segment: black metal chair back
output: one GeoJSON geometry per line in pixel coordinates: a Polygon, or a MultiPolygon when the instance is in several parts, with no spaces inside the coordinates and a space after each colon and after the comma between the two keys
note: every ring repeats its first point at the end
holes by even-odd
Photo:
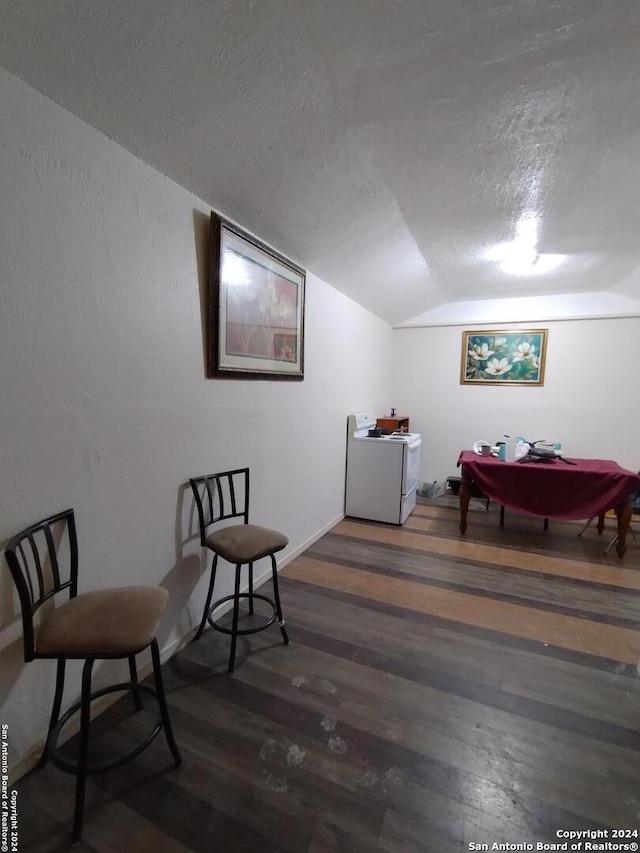
{"type": "Polygon", "coordinates": [[[244,524],[249,524],[249,492],[250,488],[249,467],[218,473],[190,479],[199,519],[201,546],[205,545],[206,531],[212,524],[234,518],[242,518],[244,524]]]}
{"type": "Polygon", "coordinates": [[[9,541],[5,549],[6,559],[19,595],[22,617],[25,661],[29,662],[38,657],[35,647],[34,615],[41,606],[60,592],[68,590],[70,599],[77,596],[78,551],[74,509],[69,509],[39,522],[24,530],[9,541]]]}

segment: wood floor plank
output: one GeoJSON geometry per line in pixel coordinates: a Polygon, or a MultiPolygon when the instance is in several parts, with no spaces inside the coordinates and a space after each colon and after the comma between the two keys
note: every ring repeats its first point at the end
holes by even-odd
{"type": "MultiPolygon", "coordinates": [[[[402,731],[402,744],[412,751],[438,761],[442,761],[462,771],[468,771],[482,779],[497,785],[503,785],[505,779],[510,779],[514,790],[524,797],[535,796],[545,803],[552,804],[561,801],[569,804],[569,812],[589,818],[604,825],[610,821],[619,821],[621,825],[633,817],[633,809],[619,799],[616,792],[608,790],[606,781],[602,780],[601,797],[594,807],[593,790],[594,779],[583,772],[569,772],[566,762],[559,766],[547,761],[544,787],[540,786],[540,769],[483,748],[476,741],[472,744],[464,743],[456,738],[445,738],[435,729],[417,724],[411,721],[403,721],[395,728],[402,731]]],[[[387,723],[381,723],[372,712],[370,705],[344,705],[341,712],[353,725],[378,737],[385,737],[387,723]]]]}
{"type": "Polygon", "coordinates": [[[376,601],[327,587],[319,587],[291,578],[287,578],[288,586],[302,590],[312,591],[314,597],[325,599],[330,602],[339,601],[349,603],[374,612],[378,617],[390,614],[398,615],[409,623],[422,626],[426,636],[452,633],[478,639],[486,640],[494,646],[517,649],[543,656],[600,670],[636,680],[638,676],[637,666],[617,660],[594,655],[535,640],[508,634],[488,628],[483,628],[465,621],[459,621],[442,617],[436,613],[426,613],[422,611],[404,609],[389,603],[376,601]]]}
{"type": "MultiPolygon", "coordinates": [[[[521,774],[522,766],[520,759],[514,766],[510,757],[497,755],[494,749],[484,750],[474,742],[470,752],[468,744],[443,737],[433,728],[419,724],[412,718],[405,720],[396,716],[391,720],[382,713],[385,709],[376,684],[371,685],[371,696],[363,695],[359,701],[345,699],[346,684],[357,684],[358,680],[352,671],[339,686],[335,683],[336,693],[331,695],[342,697],[331,716],[334,732],[344,731],[345,726],[369,732],[380,738],[387,738],[401,743],[415,752],[435,758],[445,759],[462,770],[469,770],[495,783],[502,778],[518,779],[520,790],[525,787],[523,780],[534,782],[542,767],[531,768],[526,777],[521,774]],[[457,759],[453,744],[457,744],[457,759]],[[371,703],[375,695],[376,703],[371,703]]],[[[281,673],[282,665],[271,652],[268,656],[256,656],[243,671],[243,680],[262,690],[274,690],[284,703],[292,698],[292,671],[281,673]],[[255,670],[255,666],[268,669],[263,675],[255,670]]],[[[581,808],[588,813],[592,808],[590,792],[596,779],[583,769],[573,777],[566,764],[553,773],[554,762],[547,755],[545,762],[547,784],[545,797],[554,798],[559,789],[574,798],[579,793],[582,798],[581,808]]],[[[605,819],[607,815],[622,820],[628,817],[628,810],[620,809],[616,798],[602,795],[598,805],[600,812],[590,817],[605,819]]],[[[309,667],[307,683],[294,690],[301,697],[306,697],[313,706],[312,684],[321,682],[322,663],[319,668],[309,667]]],[[[398,709],[397,697],[400,686],[395,679],[390,685],[392,694],[391,707],[398,709]]],[[[406,708],[411,708],[418,699],[421,707],[429,705],[429,698],[414,695],[406,708]]],[[[597,783],[603,786],[606,782],[606,772],[597,783]]],[[[479,740],[474,732],[474,741],[479,740]]],[[[365,678],[368,670],[364,668],[365,678]]]]}
{"type": "MultiPolygon", "coordinates": [[[[334,730],[334,737],[344,742],[344,751],[339,752],[350,762],[363,762],[370,770],[359,777],[359,784],[366,789],[367,797],[376,798],[385,792],[380,790],[381,779],[391,769],[400,768],[417,784],[459,800],[467,806],[481,810],[485,809],[488,801],[492,801],[494,810],[498,808],[504,819],[523,831],[537,832],[548,827],[542,816],[549,810],[556,811],[558,807],[527,795],[532,793],[522,783],[522,797],[527,800],[528,808],[524,811],[517,797],[513,798],[513,779],[507,774],[503,779],[510,779],[506,787],[486,777],[479,777],[470,766],[463,768],[414,752],[398,742],[369,736],[364,730],[355,728],[351,723],[341,722],[334,730]],[[535,799],[536,807],[531,806],[535,799]]],[[[289,720],[288,702],[280,695],[280,701],[268,704],[268,713],[279,722],[286,721],[300,731],[316,733],[320,730],[319,723],[307,714],[304,719],[297,715],[289,720]]],[[[265,708],[266,689],[259,696],[257,686],[253,683],[246,692],[235,690],[232,695],[235,701],[249,703],[265,708]]],[[[561,815],[558,811],[558,817],[568,824],[587,819],[594,828],[600,825],[590,817],[568,813],[561,815]]],[[[249,675],[245,669],[245,678],[249,675]]]]}
{"type": "MultiPolygon", "coordinates": [[[[128,774],[111,774],[95,777],[96,784],[123,802],[143,819],[153,821],[166,836],[199,853],[219,847],[224,850],[227,844],[240,851],[251,851],[265,848],[282,853],[298,850],[299,846],[287,842],[280,829],[280,823],[287,818],[287,802],[281,803],[275,793],[246,778],[245,766],[241,760],[229,763],[228,755],[211,736],[216,733],[215,728],[193,725],[194,739],[184,737],[181,744],[185,762],[178,771],[168,772],[158,751],[147,750],[132,764],[128,774]],[[245,815],[250,808],[253,820],[246,822],[245,815]],[[284,804],[285,813],[277,807],[284,804]]],[[[179,728],[194,722],[178,708],[172,711],[179,728]]],[[[291,827],[300,831],[304,824],[299,817],[291,827]]],[[[114,746],[123,746],[119,737],[113,737],[114,746]]]]}
{"type": "Polygon", "coordinates": [[[357,537],[366,536],[370,541],[379,542],[398,547],[405,547],[472,561],[479,561],[495,565],[506,565],[546,574],[570,577],[632,589],[640,589],[640,573],[635,569],[609,565],[587,563],[580,560],[527,552],[519,552],[514,549],[482,544],[460,537],[456,539],[446,539],[388,526],[377,526],[367,525],[351,520],[343,520],[331,529],[333,534],[357,537]]]}
{"type": "MultiPolygon", "coordinates": [[[[395,649],[402,648],[402,663],[417,664],[431,673],[432,684],[447,684],[448,691],[454,691],[454,679],[472,684],[479,682],[494,691],[507,691],[539,701],[552,701],[553,706],[580,713],[585,706],[587,697],[598,719],[635,728],[640,697],[640,682],[636,676],[632,679],[613,673],[607,674],[562,660],[550,659],[529,652],[447,632],[443,637],[434,632],[427,635],[421,622],[414,626],[408,620],[381,614],[369,627],[363,626],[356,606],[341,602],[330,602],[333,606],[308,616],[304,627],[318,635],[339,636],[343,642],[365,648],[386,658],[393,657],[395,649]]],[[[306,610],[301,611],[293,601],[287,606],[291,619],[302,619],[306,610]]],[[[361,652],[361,659],[367,660],[366,654],[361,652]]]]}
{"type": "Polygon", "coordinates": [[[625,590],[591,582],[526,572],[455,561],[383,547],[373,546],[360,540],[354,541],[328,535],[321,543],[307,550],[305,556],[353,568],[359,568],[400,579],[412,580],[431,586],[464,592],[510,603],[518,604],[638,630],[640,626],[640,590],[625,590]]]}
{"type": "Polygon", "coordinates": [[[391,602],[398,606],[468,622],[483,627],[490,627],[507,633],[634,664],[640,661],[640,634],[632,630],[600,624],[584,623],[571,617],[544,612],[532,613],[529,609],[519,605],[496,603],[467,594],[423,586],[416,583],[388,578],[382,579],[377,575],[300,556],[286,567],[286,575],[314,585],[338,589],[374,600],[391,602]]]}
{"type": "MultiPolygon", "coordinates": [[[[88,781],[84,836],[76,850],[91,853],[162,850],[171,853],[336,853],[464,851],[472,844],[557,842],[557,829],[596,830],[637,826],[640,812],[640,578],[639,549],[630,548],[624,561],[601,555],[602,543],[591,531],[578,539],[576,524],[553,522],[545,534],[538,520],[508,513],[506,528],[499,528],[497,507],[474,502],[467,536],[459,537],[455,502],[421,501],[404,528],[345,519],[280,572],[280,592],[291,643],[284,645],[277,625],[238,640],[235,673],[227,674],[229,637],[208,629],[198,642],[188,644],[163,666],[168,705],[185,764],[176,771],[162,734],[132,762],[88,781]]],[[[75,779],[50,765],[18,781],[22,849],[43,853],[69,849],[75,779]]],[[[127,695],[92,724],[92,754],[102,757],[122,752],[146,732],[158,713],[150,697],[136,714],[127,695]]]]}
{"type": "MultiPolygon", "coordinates": [[[[468,762],[478,749],[490,755],[530,765],[537,773],[555,774],[560,778],[571,776],[570,767],[580,765],[579,778],[592,785],[605,786],[610,771],[626,767],[630,761],[628,751],[595,743],[577,734],[561,735],[553,727],[523,718],[516,722],[509,713],[498,711],[493,707],[479,708],[474,700],[456,699],[450,694],[439,694],[420,684],[412,683],[385,672],[372,671],[366,660],[352,666],[349,661],[338,664],[321,652],[307,648],[302,667],[300,655],[291,662],[287,656],[279,657],[272,648],[268,653],[254,656],[243,670],[242,680],[259,690],[273,693],[283,702],[291,701],[293,694],[297,704],[321,714],[335,726],[342,720],[353,723],[345,709],[364,707],[374,709],[381,728],[375,733],[402,743],[407,724],[434,733],[452,749],[454,741],[462,743],[461,754],[467,754],[468,762]],[[325,671],[332,671],[334,680],[328,685],[324,676],[325,671]],[[557,748],[549,750],[543,747],[557,742],[557,748]],[[518,752],[512,752],[514,743],[519,743],[518,752]],[[505,751],[501,745],[511,743],[505,751]]],[[[312,729],[316,735],[322,737],[320,725],[312,729]]]]}

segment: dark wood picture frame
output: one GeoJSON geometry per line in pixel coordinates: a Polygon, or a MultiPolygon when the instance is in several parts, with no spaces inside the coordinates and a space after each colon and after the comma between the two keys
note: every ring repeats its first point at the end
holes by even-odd
{"type": "Polygon", "coordinates": [[[214,378],[253,379],[300,381],[304,379],[304,314],[306,274],[303,269],[244,231],[212,212],[210,226],[210,269],[207,305],[207,377],[214,378]]]}

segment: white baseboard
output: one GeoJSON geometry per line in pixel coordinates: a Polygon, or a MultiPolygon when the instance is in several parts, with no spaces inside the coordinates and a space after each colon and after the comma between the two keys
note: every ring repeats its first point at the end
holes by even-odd
{"type": "Polygon", "coordinates": [[[345,515],[342,513],[310,537],[301,545],[295,549],[282,560],[279,567],[279,571],[310,547],[313,543],[319,539],[335,526],[338,523],[344,519],[345,515]]]}

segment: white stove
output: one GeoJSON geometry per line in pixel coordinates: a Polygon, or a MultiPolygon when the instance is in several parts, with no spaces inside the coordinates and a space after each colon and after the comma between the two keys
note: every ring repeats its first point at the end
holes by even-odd
{"type": "Polygon", "coordinates": [[[347,457],[345,515],[402,525],[415,506],[419,472],[421,437],[419,433],[395,432],[387,435],[369,436],[369,430],[376,428],[376,417],[371,411],[348,416],[347,426],[347,457]]]}

